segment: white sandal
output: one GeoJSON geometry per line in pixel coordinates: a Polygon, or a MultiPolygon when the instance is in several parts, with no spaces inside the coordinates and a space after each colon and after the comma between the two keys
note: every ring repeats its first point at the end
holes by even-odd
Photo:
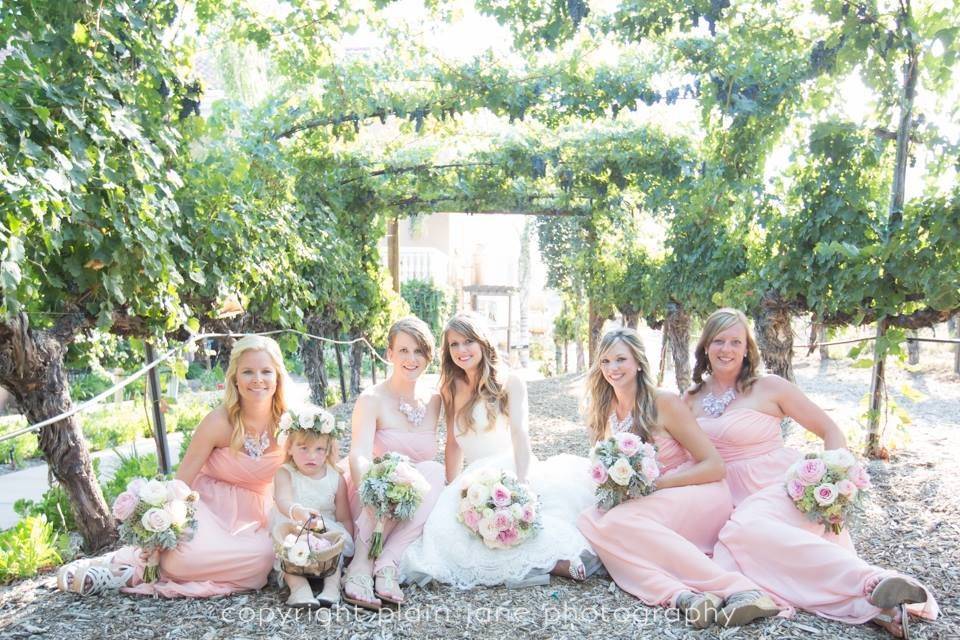
{"type": "Polygon", "coordinates": [[[123,565],[115,572],[107,565],[99,563],[84,565],[75,570],[68,590],[82,596],[97,595],[109,590],[116,590],[128,585],[135,572],[135,567],[128,565],[123,565]]]}

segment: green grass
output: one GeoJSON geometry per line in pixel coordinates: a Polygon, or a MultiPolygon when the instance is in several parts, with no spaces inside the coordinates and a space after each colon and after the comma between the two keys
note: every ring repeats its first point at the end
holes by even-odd
{"type": "Polygon", "coordinates": [[[69,537],[64,534],[58,534],[44,516],[26,516],[16,526],[0,533],[0,584],[36,575],[40,570],[58,565],[69,552],[69,537]]]}

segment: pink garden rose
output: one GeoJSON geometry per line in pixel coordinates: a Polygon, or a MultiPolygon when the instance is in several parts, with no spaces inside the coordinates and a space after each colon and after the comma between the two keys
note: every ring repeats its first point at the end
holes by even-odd
{"type": "Polygon", "coordinates": [[[190,487],[184,482],[178,479],[175,479],[168,482],[167,486],[168,492],[168,500],[175,500],[186,501],[191,493],[190,487]]]}
{"type": "Polygon", "coordinates": [[[641,463],[641,470],[647,481],[652,482],[656,480],[660,475],[660,469],[654,458],[648,457],[644,457],[641,463]]]}
{"type": "Polygon", "coordinates": [[[154,533],[158,533],[168,530],[172,524],[170,516],[164,509],[158,508],[152,508],[145,512],[141,519],[142,524],[146,530],[154,533]]]}
{"type": "Polygon", "coordinates": [[[495,512],[493,523],[497,530],[502,531],[513,527],[515,523],[513,518],[508,510],[499,510],[495,512]]]}
{"type": "Polygon", "coordinates": [[[147,481],[141,477],[136,477],[129,482],[127,486],[127,491],[138,497],[142,488],[146,485],[147,481]]]}
{"type": "Polygon", "coordinates": [[[869,475],[866,470],[862,465],[856,464],[848,470],[847,478],[859,489],[867,489],[871,487],[871,483],[869,475]]]}
{"type": "Polygon", "coordinates": [[[823,461],[817,458],[803,460],[797,469],[797,477],[807,485],[814,485],[820,482],[826,472],[827,468],[823,461]]]}
{"type": "Polygon", "coordinates": [[[787,481],[787,492],[790,498],[795,501],[801,499],[805,492],[806,485],[798,479],[794,478],[787,481]]]}
{"type": "Polygon", "coordinates": [[[656,454],[656,449],[651,443],[645,443],[641,446],[645,456],[655,458],[656,454]]]}
{"type": "Polygon", "coordinates": [[[814,497],[817,503],[821,506],[828,506],[832,504],[836,501],[838,493],[836,485],[829,483],[825,483],[816,487],[814,491],[814,497]]]}
{"type": "Polygon", "coordinates": [[[329,540],[325,538],[308,534],[307,540],[310,551],[316,553],[328,549],[332,546],[329,540]]]}
{"type": "Polygon", "coordinates": [[[847,479],[843,479],[836,484],[839,494],[851,499],[855,497],[858,491],[856,485],[851,481],[847,479]]]}
{"type": "Polygon", "coordinates": [[[527,503],[523,508],[523,514],[522,512],[521,520],[526,523],[531,523],[535,521],[536,515],[536,511],[532,503],[527,503]]]}
{"type": "Polygon", "coordinates": [[[504,507],[510,505],[512,498],[511,492],[507,487],[500,483],[496,483],[491,490],[491,496],[495,506],[500,507],[504,507]]]}
{"type": "Polygon", "coordinates": [[[476,510],[471,508],[463,513],[463,518],[466,525],[473,531],[477,531],[479,521],[481,520],[481,516],[476,510]]]}
{"type": "Polygon", "coordinates": [[[513,546],[519,539],[519,532],[514,526],[500,531],[497,537],[498,542],[505,546],[513,546]]]}
{"type": "Polygon", "coordinates": [[[113,513],[114,517],[123,522],[133,514],[140,501],[136,495],[128,491],[124,491],[116,498],[113,507],[113,513]]]}
{"type": "Polygon", "coordinates": [[[636,435],[628,432],[622,432],[617,434],[613,437],[617,440],[618,447],[622,453],[628,457],[635,455],[640,449],[642,442],[636,435]]]}
{"type": "Polygon", "coordinates": [[[591,478],[596,484],[601,485],[607,481],[608,475],[605,467],[601,462],[597,462],[591,467],[590,472],[591,478]]]}

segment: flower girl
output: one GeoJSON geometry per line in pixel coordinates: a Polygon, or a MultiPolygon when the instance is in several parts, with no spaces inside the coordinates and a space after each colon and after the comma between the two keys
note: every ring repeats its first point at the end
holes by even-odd
{"type": "MultiPolygon", "coordinates": [[[[274,481],[275,504],[271,517],[271,529],[278,546],[289,546],[294,536],[289,533],[291,523],[297,525],[297,531],[310,519],[310,526],[321,525],[328,531],[339,533],[344,541],[343,555],[353,555],[352,522],[345,483],[335,466],[338,460],[338,441],[341,430],[330,413],[312,404],[287,412],[280,421],[280,438],[286,453],[286,461],[277,472],[274,481]]],[[[332,575],[328,576],[319,595],[315,598],[306,577],[283,572],[282,579],[289,587],[290,593],[287,603],[290,607],[309,608],[334,605],[340,601],[340,565],[332,575]]],[[[314,540],[304,534],[304,539],[314,540]]],[[[307,551],[317,551],[310,546],[307,551]]]]}

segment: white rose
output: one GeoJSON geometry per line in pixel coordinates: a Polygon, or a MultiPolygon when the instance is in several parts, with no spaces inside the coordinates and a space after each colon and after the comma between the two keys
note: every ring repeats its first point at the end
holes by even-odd
{"type": "Polygon", "coordinates": [[[485,517],[478,522],[478,533],[486,540],[495,540],[499,534],[499,531],[494,524],[494,519],[485,517]]]}
{"type": "Polygon", "coordinates": [[[821,455],[823,462],[830,467],[837,467],[848,468],[857,462],[854,457],[847,449],[833,449],[824,451],[821,455]]]}
{"type": "Polygon", "coordinates": [[[292,533],[287,534],[282,543],[284,547],[288,549],[292,547],[296,544],[297,540],[297,536],[292,533]]]}
{"type": "Polygon", "coordinates": [[[609,477],[613,479],[618,484],[622,486],[628,486],[630,479],[635,473],[632,467],[631,467],[628,459],[621,457],[609,468],[608,473],[609,477]]]}
{"type": "Polygon", "coordinates": [[[304,566],[308,564],[310,552],[308,544],[305,540],[301,540],[292,546],[287,552],[287,559],[293,564],[297,566],[304,566]]]}
{"type": "Polygon", "coordinates": [[[469,487],[467,495],[468,500],[476,507],[481,507],[486,503],[490,496],[490,491],[488,487],[481,483],[475,483],[469,487]]]}
{"type": "Polygon", "coordinates": [[[174,500],[166,505],[165,510],[169,516],[173,525],[177,527],[181,527],[185,525],[187,520],[187,508],[185,503],[180,500],[174,500]]]}
{"type": "Polygon", "coordinates": [[[489,483],[499,482],[502,473],[497,469],[490,467],[485,467],[479,471],[477,475],[480,482],[489,483]]]}
{"type": "Polygon", "coordinates": [[[168,495],[168,491],[165,483],[158,480],[151,480],[142,487],[139,495],[140,499],[148,504],[155,506],[161,506],[166,502],[168,495]]]}
{"type": "Polygon", "coordinates": [[[511,505],[510,510],[511,516],[516,520],[521,520],[523,513],[523,507],[519,503],[515,503],[511,505]]]}
{"type": "Polygon", "coordinates": [[[172,523],[170,516],[166,510],[157,508],[151,508],[144,513],[141,519],[141,523],[146,530],[155,533],[159,533],[168,530],[172,523]]]}
{"type": "Polygon", "coordinates": [[[282,431],[288,431],[292,427],[293,423],[293,418],[290,412],[288,411],[281,416],[279,423],[279,429],[282,431]]]}

